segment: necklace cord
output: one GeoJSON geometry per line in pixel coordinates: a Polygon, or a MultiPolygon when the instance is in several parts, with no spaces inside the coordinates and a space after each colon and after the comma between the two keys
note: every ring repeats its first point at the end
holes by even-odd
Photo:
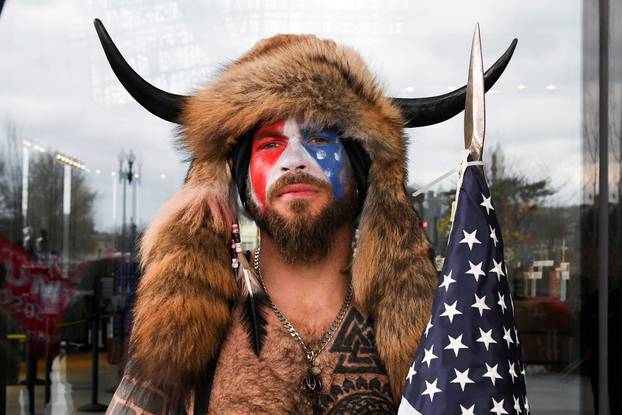
{"type": "Polygon", "coordinates": [[[254,267],[266,296],[267,301],[276,316],[291,337],[301,346],[310,365],[313,365],[314,361],[325,348],[332,338],[344,319],[347,311],[351,304],[352,296],[353,292],[351,280],[349,282],[345,297],[341,307],[337,315],[315,348],[315,350],[309,348],[298,332],[280,309],[273,302],[269,294],[261,272],[260,247],[255,248],[254,263],[254,267]]]}

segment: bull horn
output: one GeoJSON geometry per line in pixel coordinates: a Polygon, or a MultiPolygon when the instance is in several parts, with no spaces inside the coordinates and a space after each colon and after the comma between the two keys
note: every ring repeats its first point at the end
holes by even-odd
{"type": "Polygon", "coordinates": [[[94,25],[103,48],[109,63],[120,82],[135,100],[151,113],[165,120],[175,123],[179,123],[179,119],[183,106],[184,102],[188,97],[186,96],[173,94],[157,88],[146,81],[134,71],[123,57],[112,40],[101,21],[97,17],[94,21],[94,25]]]}
{"type": "MultiPolygon", "coordinates": [[[[464,110],[466,97],[466,85],[459,89],[442,95],[430,97],[416,98],[391,98],[392,102],[398,106],[406,122],[406,128],[420,127],[439,123],[451,118],[464,110]]],[[[484,74],[484,87],[487,92],[494,85],[506,68],[511,58],[517,44],[517,39],[514,39],[506,51],[484,74]]]]}

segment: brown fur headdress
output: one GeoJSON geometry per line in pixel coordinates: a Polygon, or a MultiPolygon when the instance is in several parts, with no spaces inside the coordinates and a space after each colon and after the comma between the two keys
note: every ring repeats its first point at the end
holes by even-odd
{"type": "MultiPolygon", "coordinates": [[[[154,114],[181,124],[180,144],[192,154],[193,166],[184,185],[161,209],[142,240],[141,257],[144,273],[138,290],[131,349],[132,357],[147,379],[160,379],[158,386],[174,394],[186,390],[199,382],[207,365],[215,356],[230,322],[230,303],[238,298],[229,251],[231,224],[237,214],[236,195],[227,156],[238,139],[259,123],[294,117],[326,126],[339,126],[346,136],[359,142],[371,158],[367,196],[360,216],[359,237],[352,273],[355,300],[375,321],[377,347],[389,376],[394,396],[399,400],[404,380],[422,332],[429,318],[431,300],[437,277],[431,257],[431,247],[406,194],[407,166],[404,127],[443,121],[464,108],[459,93],[446,94],[435,103],[439,108],[451,101],[456,108],[429,109],[420,113],[423,121],[410,119],[409,103],[386,97],[360,56],[353,49],[310,35],[278,35],[260,42],[192,96],[185,97],[158,91],[158,105],[143,97],[146,82],[135,74],[123,75],[129,68],[99,22],[98,32],[113,68],[128,91],[154,114]]],[[[499,76],[488,73],[489,88],[499,76]]]]}

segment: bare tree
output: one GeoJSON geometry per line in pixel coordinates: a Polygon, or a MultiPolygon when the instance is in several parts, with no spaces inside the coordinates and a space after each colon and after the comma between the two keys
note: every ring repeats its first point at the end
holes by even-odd
{"type": "Polygon", "coordinates": [[[19,150],[23,147],[19,138],[20,134],[17,124],[9,120],[5,126],[5,142],[3,147],[0,147],[0,233],[15,242],[20,242],[22,239],[23,220],[21,207],[22,191],[22,152],[19,150]]]}

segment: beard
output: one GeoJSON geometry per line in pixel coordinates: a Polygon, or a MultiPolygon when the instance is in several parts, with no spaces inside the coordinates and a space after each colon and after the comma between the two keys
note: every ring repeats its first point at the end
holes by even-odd
{"type": "Polygon", "coordinates": [[[353,221],[357,212],[357,195],[352,184],[348,186],[341,198],[335,201],[333,189],[329,184],[305,173],[293,173],[282,177],[275,182],[268,194],[265,212],[261,212],[251,196],[247,196],[247,206],[250,214],[260,229],[273,239],[284,262],[288,264],[307,264],[315,262],[326,257],[332,248],[337,230],[342,226],[353,221]],[[291,215],[286,217],[272,210],[269,205],[283,187],[292,184],[308,184],[316,186],[330,194],[329,202],[324,205],[319,212],[313,213],[307,200],[296,199],[289,202],[288,207],[291,215]]]}

